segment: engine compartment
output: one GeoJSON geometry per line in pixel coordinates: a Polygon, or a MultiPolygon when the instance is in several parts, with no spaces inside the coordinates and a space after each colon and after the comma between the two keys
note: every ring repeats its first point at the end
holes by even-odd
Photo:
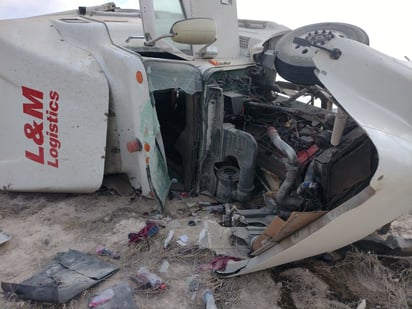
{"type": "Polygon", "coordinates": [[[276,82],[274,87],[266,86],[264,69],[253,67],[246,72],[238,71],[219,72],[211,76],[210,85],[221,90],[223,117],[219,115],[219,100],[213,103],[215,114],[211,146],[204,164],[201,187],[212,194],[222,203],[234,201],[246,202],[263,194],[264,206],[269,207],[275,215],[286,218],[294,211],[331,210],[358,193],[367,186],[377,167],[378,158],[376,149],[362,128],[344,112],[334,98],[322,86],[300,86],[286,82],[276,82]],[[246,196],[239,197],[239,186],[250,183],[250,179],[255,180],[251,184],[253,188],[248,188],[246,196]],[[336,115],[344,115],[344,121],[338,120],[336,115]],[[250,143],[250,139],[256,140],[256,148],[250,143]],[[332,140],[338,134],[338,142],[332,140]]]}

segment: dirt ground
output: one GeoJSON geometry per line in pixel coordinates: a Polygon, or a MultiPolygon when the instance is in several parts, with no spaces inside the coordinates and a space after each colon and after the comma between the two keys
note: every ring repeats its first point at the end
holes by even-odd
{"type": "MultiPolygon", "coordinates": [[[[73,249],[96,256],[96,247],[101,244],[120,254],[120,259],[115,260],[105,256],[100,258],[119,267],[119,271],[112,276],[63,305],[43,305],[20,300],[0,294],[0,308],[87,308],[91,296],[120,282],[128,283],[132,290],[138,308],[205,308],[202,299],[202,292],[209,287],[213,292],[218,308],[360,308],[412,308],[412,270],[410,257],[379,256],[373,253],[353,249],[285,265],[257,273],[228,279],[219,278],[204,267],[214,258],[214,253],[207,250],[201,250],[196,247],[203,221],[209,219],[219,220],[218,216],[200,211],[195,214],[191,206],[196,200],[191,198],[174,199],[168,203],[166,216],[159,216],[154,201],[139,198],[133,199],[103,192],[84,195],[50,194],[29,194],[0,192],[0,229],[12,236],[11,240],[0,246],[0,281],[18,283],[28,278],[46,265],[57,253],[73,249]],[[139,288],[130,278],[142,265],[161,276],[168,288],[159,292],[139,288]],[[139,231],[145,224],[146,220],[155,220],[160,228],[159,232],[148,241],[128,246],[128,233],[139,231]],[[175,236],[167,250],[163,249],[163,242],[171,228],[175,231],[175,236]],[[182,235],[188,235],[188,246],[182,248],[175,240],[182,235]],[[165,266],[165,260],[169,266],[164,272],[160,272],[161,265],[165,266]],[[194,221],[195,225],[189,225],[188,221],[194,221]]],[[[410,231],[410,216],[404,224],[394,224],[394,228],[410,231]]],[[[197,200],[208,200],[199,196],[197,200]]]]}

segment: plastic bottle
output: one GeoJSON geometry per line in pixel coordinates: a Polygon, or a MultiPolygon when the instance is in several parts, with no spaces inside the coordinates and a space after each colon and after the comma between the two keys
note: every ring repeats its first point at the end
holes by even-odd
{"type": "Polygon", "coordinates": [[[137,279],[141,284],[143,288],[163,289],[167,288],[161,277],[151,272],[145,267],[140,267],[137,272],[137,279]]]}
{"type": "Polygon", "coordinates": [[[163,247],[165,250],[168,246],[170,242],[174,235],[174,230],[170,230],[165,240],[164,241],[163,247]]]}
{"type": "Polygon", "coordinates": [[[212,291],[209,289],[208,289],[204,291],[202,297],[203,295],[203,301],[206,306],[206,309],[217,309],[214,298],[212,291]]]}

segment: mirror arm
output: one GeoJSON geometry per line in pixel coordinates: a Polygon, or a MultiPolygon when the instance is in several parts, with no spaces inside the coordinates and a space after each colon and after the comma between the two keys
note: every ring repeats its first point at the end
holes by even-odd
{"type": "Polygon", "coordinates": [[[130,40],[135,39],[143,39],[146,37],[142,36],[129,36],[125,41],[127,44],[130,40]]]}
{"type": "Polygon", "coordinates": [[[153,47],[157,41],[158,41],[162,39],[175,36],[175,34],[173,33],[168,33],[170,34],[165,34],[158,37],[154,39],[144,42],[144,45],[147,46],[153,47]]]}
{"type": "Polygon", "coordinates": [[[198,52],[201,57],[203,57],[205,53],[207,48],[217,41],[217,38],[214,38],[216,39],[212,42],[202,47],[199,51],[200,52],[198,52]]]}

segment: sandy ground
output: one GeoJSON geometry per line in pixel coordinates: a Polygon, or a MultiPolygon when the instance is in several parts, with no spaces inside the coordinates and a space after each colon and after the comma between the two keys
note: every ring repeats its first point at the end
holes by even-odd
{"type": "MultiPolygon", "coordinates": [[[[317,257],[253,274],[227,279],[218,278],[211,271],[202,269],[215,257],[212,251],[195,249],[185,250],[174,241],[181,235],[188,235],[188,245],[196,245],[204,220],[210,219],[219,220],[215,215],[202,212],[193,215],[193,209],[189,207],[195,200],[191,198],[169,201],[167,208],[167,216],[159,217],[153,201],[140,198],[134,199],[100,192],[86,195],[44,194],[25,194],[0,192],[0,229],[10,234],[13,238],[0,246],[0,281],[18,283],[28,278],[46,265],[55,254],[72,249],[95,255],[95,249],[100,244],[120,253],[120,259],[116,260],[106,257],[101,258],[119,267],[119,271],[105,281],[86,291],[64,305],[43,305],[17,300],[12,297],[0,296],[0,308],[87,308],[89,297],[120,282],[128,283],[131,288],[138,308],[204,308],[202,293],[207,287],[213,291],[218,308],[405,308],[412,307],[412,278],[411,261],[409,257],[381,257],[369,252],[348,251],[330,256],[317,257]],[[162,277],[168,288],[160,292],[140,289],[130,278],[143,265],[162,277]],[[149,219],[157,222],[161,230],[147,242],[128,246],[128,233],[139,231],[149,219]],[[163,249],[163,241],[172,228],[176,233],[167,251],[163,249]],[[166,260],[170,265],[164,273],[159,271],[166,260]],[[195,226],[187,225],[190,220],[196,222],[195,226]]],[[[394,229],[409,232],[411,220],[409,216],[405,222],[394,224],[394,229]]],[[[208,200],[199,196],[196,200],[208,200]]]]}

